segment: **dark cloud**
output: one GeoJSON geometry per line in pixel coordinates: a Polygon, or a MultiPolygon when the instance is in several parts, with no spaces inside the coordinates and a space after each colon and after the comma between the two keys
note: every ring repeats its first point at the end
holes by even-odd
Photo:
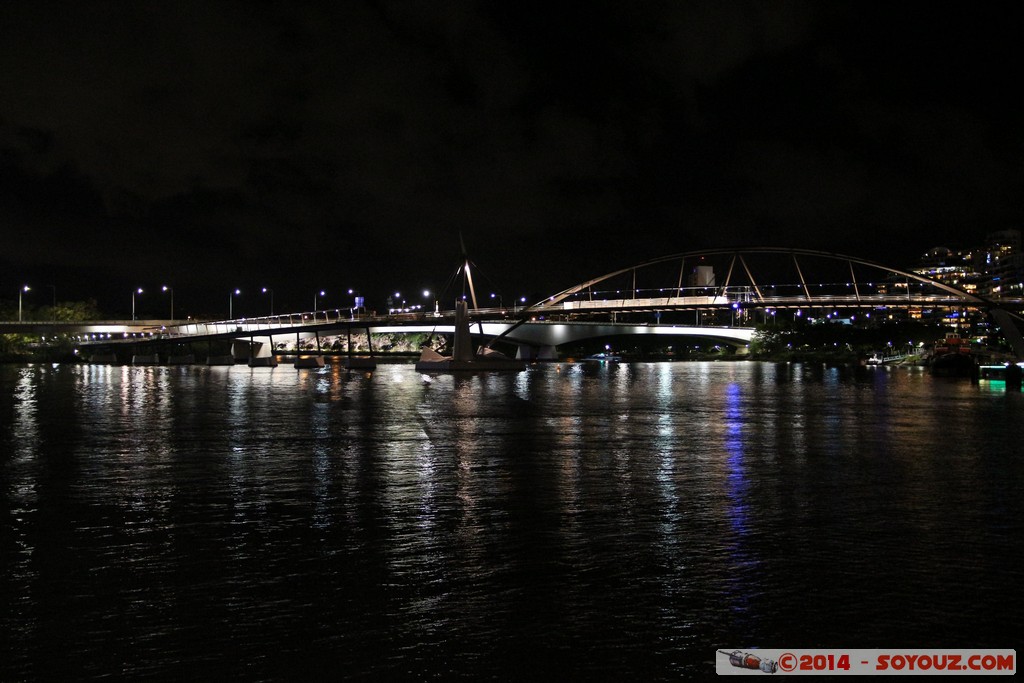
{"type": "Polygon", "coordinates": [[[391,289],[438,288],[456,261],[460,234],[495,287],[518,294],[551,291],[604,271],[674,251],[738,243],[793,244],[854,253],[898,264],[938,242],[976,243],[989,230],[1020,223],[1021,133],[1007,99],[1019,69],[1020,12],[1013,4],[751,2],[553,3],[300,3],[63,3],[8,3],[0,7],[0,224],[4,225],[3,287],[29,277],[45,277],[82,296],[103,285],[116,293],[142,279],[174,281],[197,310],[220,307],[218,290],[273,285],[284,305],[302,306],[312,289],[360,287],[376,297],[391,289]]]}

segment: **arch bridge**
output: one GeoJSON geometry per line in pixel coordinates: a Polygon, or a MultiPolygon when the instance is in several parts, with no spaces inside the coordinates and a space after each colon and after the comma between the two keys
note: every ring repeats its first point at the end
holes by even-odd
{"type": "Polygon", "coordinates": [[[915,273],[852,256],[814,250],[772,247],[751,247],[692,251],[665,256],[599,276],[564,290],[534,305],[534,312],[569,312],[576,314],[635,311],[714,309],[750,305],[773,308],[817,308],[936,307],[965,308],[1020,307],[1020,300],[995,301],[968,290],[915,273]]]}
{"type": "Polygon", "coordinates": [[[1020,332],[1022,300],[986,297],[962,287],[858,257],[809,249],[774,247],[749,247],[699,250],[668,255],[598,276],[552,295],[528,308],[531,315],[573,320],[588,317],[607,317],[613,320],[621,313],[691,311],[708,313],[728,311],[732,322],[745,321],[751,310],[760,311],[766,319],[780,310],[793,310],[795,315],[817,311],[830,318],[841,311],[906,310],[920,314],[937,310],[983,310],[990,313],[1019,357],[1024,357],[1024,340],[1020,332]]]}
{"type": "MultiPolygon", "coordinates": [[[[749,314],[753,310],[772,316],[777,310],[820,312],[850,310],[897,309],[925,311],[939,309],[980,309],[990,312],[1019,357],[1024,357],[1024,341],[1015,322],[1021,321],[1019,300],[995,300],[925,276],[852,256],[813,250],[775,247],[754,247],[691,251],[666,256],[601,275],[557,293],[519,311],[497,308],[474,308],[470,312],[476,332],[493,343],[503,339],[524,347],[549,347],[598,336],[658,334],[719,339],[739,346],[750,340],[749,314]],[[695,311],[694,317],[662,325],[661,313],[695,311]],[[650,314],[639,325],[636,314],[650,314]]],[[[409,332],[429,329],[446,334],[451,313],[403,313],[385,317],[365,318],[343,311],[321,312],[264,318],[161,326],[155,336],[167,339],[235,338],[240,340],[296,334],[310,335],[363,328],[368,332],[396,328],[409,332]]]]}

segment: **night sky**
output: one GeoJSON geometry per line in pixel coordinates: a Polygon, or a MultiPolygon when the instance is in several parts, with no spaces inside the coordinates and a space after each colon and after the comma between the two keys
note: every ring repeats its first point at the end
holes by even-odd
{"type": "Polygon", "coordinates": [[[673,252],[732,245],[796,246],[848,253],[903,268],[932,245],[971,246],[992,230],[1024,226],[1024,139],[1019,98],[1024,30],[1020,3],[878,2],[365,2],[202,2],[3,2],[0,12],[0,297],[11,301],[22,283],[32,284],[41,306],[53,287],[59,300],[96,298],[105,312],[128,314],[133,287],[145,287],[139,311],[159,317],[167,309],[159,285],[175,287],[177,314],[226,316],[229,292],[240,287],[235,314],[267,313],[262,287],[274,288],[276,311],[308,310],[320,288],[331,306],[349,306],[348,287],[359,288],[379,310],[388,292],[401,291],[412,303],[423,289],[440,290],[459,263],[459,233],[479,268],[479,288],[506,296],[544,296],[596,275],[673,252]]]}

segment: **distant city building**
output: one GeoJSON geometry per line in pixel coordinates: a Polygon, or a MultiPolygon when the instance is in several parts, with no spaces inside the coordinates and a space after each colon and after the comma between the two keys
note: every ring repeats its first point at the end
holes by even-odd
{"type": "Polygon", "coordinates": [[[1015,228],[988,233],[983,246],[966,249],[951,249],[947,247],[935,247],[925,253],[912,271],[916,273],[979,295],[993,297],[1024,297],[1024,251],[1021,232],[1015,228]]]}
{"type": "Polygon", "coordinates": [[[982,255],[983,261],[981,267],[984,277],[984,294],[997,297],[1020,297],[1024,291],[1024,254],[1021,231],[1013,228],[990,233],[986,238],[986,244],[982,255]]]}
{"type": "Polygon", "coordinates": [[[978,249],[966,249],[956,250],[945,247],[934,247],[925,254],[912,272],[929,277],[945,284],[951,285],[972,293],[977,293],[979,283],[983,277],[976,265],[978,249]]]}
{"type": "MultiPolygon", "coordinates": [[[[997,298],[1019,298],[1024,296],[1024,251],[1020,229],[1007,229],[990,233],[986,236],[984,245],[966,249],[953,249],[946,247],[934,247],[923,255],[912,272],[984,297],[997,298]]],[[[983,331],[988,325],[986,316],[972,306],[963,309],[948,311],[943,314],[942,322],[956,330],[969,330],[983,331]]],[[[922,317],[924,310],[916,313],[912,310],[907,313],[911,318],[922,317]]]]}

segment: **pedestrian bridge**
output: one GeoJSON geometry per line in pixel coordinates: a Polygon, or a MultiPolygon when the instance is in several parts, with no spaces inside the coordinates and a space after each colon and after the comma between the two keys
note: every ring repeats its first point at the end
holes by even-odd
{"type": "Polygon", "coordinates": [[[855,257],[806,249],[755,247],[751,248],[702,250],[666,256],[605,274],[566,289],[534,305],[533,310],[538,313],[566,312],[571,315],[599,314],[616,311],[702,310],[729,308],[795,309],[946,308],[1021,306],[1020,299],[993,299],[915,272],[898,269],[855,257]]]}
{"type": "MultiPolygon", "coordinates": [[[[787,311],[793,316],[850,317],[861,311],[900,309],[919,316],[930,311],[980,309],[989,311],[1019,355],[1024,356],[1024,340],[1018,330],[1021,300],[985,297],[927,276],[844,255],[802,249],[759,247],[738,249],[701,250],[671,255],[608,273],[569,288],[522,309],[470,308],[474,334],[491,341],[502,340],[536,355],[554,354],[554,347],[595,338],[644,335],[667,335],[712,340],[745,349],[751,340],[758,314],[763,322],[787,311]],[[680,324],[679,311],[693,311],[693,326],[680,324]],[[675,324],[657,324],[666,312],[675,324]]],[[[348,334],[357,329],[372,334],[427,332],[452,334],[454,312],[432,314],[401,312],[386,316],[364,316],[350,310],[327,310],[262,318],[203,322],[150,322],[102,326],[82,331],[83,344],[142,343],[152,341],[188,342],[217,339],[260,341],[268,354],[276,337],[296,336],[303,338],[348,334]]],[[[469,261],[463,274],[469,279],[469,261]]]]}
{"type": "MultiPolygon", "coordinates": [[[[258,357],[271,355],[279,342],[299,341],[349,336],[353,333],[367,333],[374,336],[417,333],[437,336],[454,334],[454,323],[450,318],[409,314],[385,317],[343,317],[323,313],[319,316],[276,316],[271,318],[152,326],[137,325],[130,329],[121,324],[114,332],[94,331],[83,335],[82,345],[110,347],[127,344],[135,346],[167,346],[219,340],[234,340],[248,342],[256,348],[252,353],[258,357]]],[[[520,348],[519,357],[553,359],[559,346],[595,339],[654,335],[669,338],[678,338],[731,346],[743,354],[752,340],[754,329],[749,327],[691,326],[601,322],[530,320],[526,322],[485,320],[472,323],[471,332],[482,343],[499,338],[520,348]]],[[[483,314],[499,318],[502,311],[488,308],[483,314]]]]}

